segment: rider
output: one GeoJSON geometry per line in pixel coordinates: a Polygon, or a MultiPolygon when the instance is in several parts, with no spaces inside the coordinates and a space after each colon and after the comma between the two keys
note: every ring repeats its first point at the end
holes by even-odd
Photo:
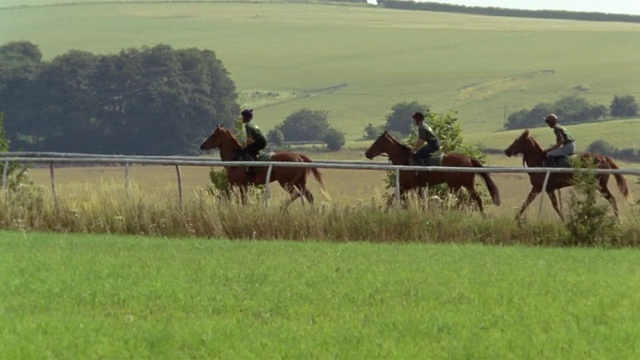
{"type": "Polygon", "coordinates": [[[547,158],[547,162],[553,167],[556,163],[556,158],[574,154],[575,150],[575,138],[563,127],[557,124],[558,122],[558,117],[554,114],[550,114],[545,117],[545,121],[550,128],[552,128],[556,137],[556,144],[545,151],[547,158]]]}
{"type": "MultiPolygon", "coordinates": [[[[253,161],[257,161],[259,152],[267,146],[267,140],[260,129],[255,124],[250,121],[253,119],[253,109],[246,109],[241,112],[242,121],[245,125],[246,137],[246,142],[244,147],[239,150],[239,157],[253,161]]],[[[251,174],[252,168],[247,166],[246,172],[251,174]]]]}
{"type": "Polygon", "coordinates": [[[412,159],[414,162],[419,164],[421,159],[427,158],[431,154],[439,150],[440,146],[439,140],[430,126],[426,123],[424,114],[420,112],[415,112],[412,116],[418,128],[418,138],[413,149],[412,159]]]}

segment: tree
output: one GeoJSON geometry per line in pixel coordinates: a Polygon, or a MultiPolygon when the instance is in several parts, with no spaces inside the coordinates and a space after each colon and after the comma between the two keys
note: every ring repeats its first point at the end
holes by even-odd
{"type": "Polygon", "coordinates": [[[267,139],[269,143],[277,147],[282,147],[284,144],[284,136],[281,130],[274,128],[267,133],[267,139]]]}
{"type": "Polygon", "coordinates": [[[607,155],[611,155],[615,154],[618,150],[614,145],[604,140],[597,140],[589,144],[587,148],[587,152],[597,154],[607,155]]]}
{"type": "Polygon", "coordinates": [[[395,104],[392,108],[392,112],[386,116],[386,120],[385,129],[391,131],[397,132],[404,135],[408,135],[411,130],[411,126],[413,122],[411,117],[414,112],[423,112],[426,118],[430,112],[428,106],[420,104],[416,101],[411,102],[406,102],[395,104]]]}
{"type": "Polygon", "coordinates": [[[36,113],[41,100],[34,92],[34,80],[40,72],[42,55],[38,46],[26,41],[7,42],[0,47],[0,110],[6,114],[7,121],[5,128],[9,137],[12,141],[17,142],[19,138],[17,133],[20,128],[26,126],[38,117],[36,113]]]}
{"type": "Polygon", "coordinates": [[[370,123],[364,128],[364,134],[363,138],[367,140],[375,140],[384,130],[384,126],[375,126],[370,123]]]}
{"type": "Polygon", "coordinates": [[[340,131],[335,128],[331,127],[326,132],[323,139],[326,144],[327,148],[331,151],[336,151],[340,150],[344,146],[346,142],[344,133],[340,131]]]}
{"type": "Polygon", "coordinates": [[[115,55],[97,56],[87,52],[73,50],[45,63],[32,63],[29,69],[27,59],[39,60],[40,56],[33,46],[12,44],[0,47],[0,85],[10,83],[9,87],[0,89],[0,108],[6,108],[9,121],[7,132],[15,139],[31,139],[23,144],[26,150],[71,151],[137,154],[170,154],[195,152],[197,145],[216,124],[231,125],[239,110],[235,85],[219,59],[210,50],[186,49],[174,49],[167,45],[126,49],[115,55]]]}
{"type": "Polygon", "coordinates": [[[330,127],[328,121],[328,111],[312,110],[304,108],[291,114],[277,127],[283,134],[286,141],[315,141],[322,140],[330,127]]]}
{"type": "Polygon", "coordinates": [[[639,106],[634,96],[630,95],[624,96],[614,96],[610,106],[610,110],[611,116],[616,117],[633,117],[638,116],[639,110],[639,106]]]}

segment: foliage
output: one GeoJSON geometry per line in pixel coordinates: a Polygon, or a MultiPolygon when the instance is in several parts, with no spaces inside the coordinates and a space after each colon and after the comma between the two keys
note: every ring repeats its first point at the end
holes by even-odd
{"type": "Polygon", "coordinates": [[[270,145],[277,147],[281,147],[280,148],[284,146],[284,135],[280,129],[275,128],[269,131],[266,136],[268,141],[270,145]]]}
{"type": "Polygon", "coordinates": [[[383,133],[385,129],[384,125],[378,126],[374,126],[374,125],[370,123],[365,126],[363,139],[368,140],[375,140],[379,135],[383,133]]]}
{"type": "Polygon", "coordinates": [[[332,127],[326,130],[326,132],[323,139],[326,144],[327,148],[331,151],[337,151],[342,149],[346,142],[344,133],[332,127]]]}
{"type": "Polygon", "coordinates": [[[600,12],[582,12],[559,10],[535,10],[511,9],[496,7],[484,7],[446,4],[435,2],[427,2],[399,0],[378,0],[380,6],[387,8],[439,12],[445,12],[493,16],[551,19],[562,19],[592,21],[608,21],[640,23],[640,16],[636,15],[604,13],[600,12]]]}
{"type": "Polygon", "coordinates": [[[624,96],[614,96],[610,106],[610,112],[613,117],[633,117],[638,116],[639,110],[639,106],[634,96],[630,95],[624,96]]]}
{"type": "MultiPolygon", "coordinates": [[[[0,182],[4,174],[6,165],[6,189],[10,191],[16,191],[20,190],[23,191],[25,190],[20,188],[24,186],[31,187],[33,185],[27,174],[28,167],[16,162],[11,162],[7,164],[4,162],[0,162],[0,182]]],[[[6,152],[10,151],[10,142],[7,138],[4,128],[4,113],[0,112],[0,152],[6,152]]]]}
{"type": "Polygon", "coordinates": [[[279,125],[275,128],[281,131],[286,141],[307,141],[322,140],[330,126],[328,122],[328,111],[314,110],[303,108],[291,114],[279,125]]]}
{"type": "Polygon", "coordinates": [[[595,154],[600,154],[620,159],[627,161],[640,161],[640,148],[618,148],[612,144],[606,141],[602,140],[598,140],[588,145],[587,152],[595,154]]]}
{"type": "Polygon", "coordinates": [[[425,118],[427,118],[430,112],[429,107],[425,105],[421,104],[416,101],[404,102],[395,104],[392,108],[391,113],[386,116],[385,130],[396,132],[405,135],[409,135],[411,131],[413,121],[411,115],[416,112],[421,112],[425,114],[425,118]]]}
{"type": "Polygon", "coordinates": [[[228,73],[213,51],[194,49],[174,49],[167,45],[126,49],[115,55],[95,55],[85,51],[71,50],[47,62],[40,62],[41,55],[35,45],[26,42],[20,46],[5,44],[0,50],[0,83],[12,83],[11,88],[0,88],[0,107],[7,110],[7,131],[13,141],[23,140],[19,145],[27,150],[67,151],[140,154],[164,154],[191,153],[207,131],[216,123],[227,123],[239,112],[235,86],[228,73]],[[21,52],[31,54],[31,61],[16,62],[11,59],[24,56],[21,52]]]}
{"type": "MultiPolygon", "coordinates": [[[[598,189],[598,180],[595,174],[591,172],[582,172],[576,171],[574,174],[574,192],[571,193],[569,204],[569,218],[567,224],[569,234],[566,239],[566,245],[575,246],[610,246],[616,244],[619,240],[621,232],[615,218],[610,212],[610,204],[597,204],[597,200],[600,196],[598,189]]],[[[573,166],[577,169],[595,169],[593,162],[588,161],[576,160],[573,166]]]]}
{"type": "Polygon", "coordinates": [[[545,126],[544,117],[550,113],[555,113],[560,118],[560,122],[564,124],[571,124],[598,121],[604,118],[609,110],[603,105],[592,104],[584,99],[573,95],[564,97],[552,104],[542,103],[537,104],[530,110],[523,109],[510,114],[507,119],[504,125],[504,129],[519,129],[545,126]]]}

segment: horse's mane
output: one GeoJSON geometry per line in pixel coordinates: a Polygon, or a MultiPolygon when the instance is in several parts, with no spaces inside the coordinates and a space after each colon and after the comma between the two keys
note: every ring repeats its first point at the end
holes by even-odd
{"type": "Polygon", "coordinates": [[[239,141],[238,140],[230,130],[225,128],[222,128],[220,129],[227,133],[229,137],[238,147],[242,147],[239,141]]]}
{"type": "Polygon", "coordinates": [[[404,144],[399,141],[394,137],[391,134],[387,133],[386,135],[396,144],[408,152],[411,152],[412,148],[408,145],[404,144]]]}
{"type": "Polygon", "coordinates": [[[528,131],[527,130],[524,134],[523,132],[523,137],[526,133],[526,138],[529,138],[532,142],[536,148],[536,150],[538,150],[541,152],[545,151],[544,150],[541,145],[537,142],[533,136],[532,137],[528,131]]]}

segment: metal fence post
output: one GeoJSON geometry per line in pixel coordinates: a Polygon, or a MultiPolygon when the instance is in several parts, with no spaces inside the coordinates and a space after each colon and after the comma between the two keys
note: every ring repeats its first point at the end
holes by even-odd
{"type": "Polygon", "coordinates": [[[395,176],[395,197],[398,204],[399,206],[400,202],[400,170],[398,169],[396,169],[395,176]]]}
{"type": "Polygon", "coordinates": [[[183,201],[182,184],[181,177],[181,173],[180,166],[178,165],[175,166],[176,170],[178,186],[179,206],[181,209],[182,207],[183,201]]]}
{"type": "Polygon", "coordinates": [[[265,181],[265,185],[264,204],[265,208],[268,204],[268,200],[270,196],[270,192],[269,185],[270,182],[273,165],[269,165],[267,171],[265,181]]]}
{"type": "Polygon", "coordinates": [[[54,200],[54,206],[57,207],[57,197],[55,185],[54,168],[54,163],[52,162],[50,162],[50,172],[51,184],[52,192],[54,200]]]}
{"type": "Polygon", "coordinates": [[[3,191],[6,191],[7,179],[7,175],[9,163],[9,160],[6,160],[4,165],[3,172],[2,183],[2,187],[3,191]]]}
{"type": "Polygon", "coordinates": [[[129,162],[126,162],[125,165],[125,173],[124,171],[125,179],[125,193],[127,198],[129,198],[129,162]]]}
{"type": "Polygon", "coordinates": [[[550,171],[547,171],[544,179],[542,189],[540,202],[539,209],[538,218],[542,217],[541,216],[542,207],[543,203],[544,197],[545,196],[549,178],[550,176],[550,171]]]}

